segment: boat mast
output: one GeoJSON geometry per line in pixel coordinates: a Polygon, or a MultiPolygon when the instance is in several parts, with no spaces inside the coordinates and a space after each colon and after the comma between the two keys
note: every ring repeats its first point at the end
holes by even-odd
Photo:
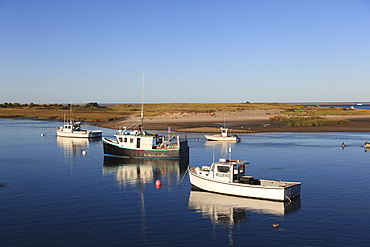
{"type": "Polygon", "coordinates": [[[144,83],[145,71],[143,68],[142,79],[142,103],[141,110],[140,123],[140,127],[143,128],[144,112],[144,83]]]}
{"type": "Polygon", "coordinates": [[[70,117],[69,122],[72,123],[72,100],[70,100],[70,111],[69,116],[70,114],[69,119],[70,117]]]}

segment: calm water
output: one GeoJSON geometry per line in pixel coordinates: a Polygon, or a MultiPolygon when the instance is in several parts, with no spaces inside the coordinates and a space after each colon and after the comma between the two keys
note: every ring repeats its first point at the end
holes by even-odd
{"type": "MultiPolygon", "coordinates": [[[[178,186],[188,164],[181,164],[177,161],[104,159],[101,141],[92,141],[57,138],[54,130],[61,123],[32,120],[0,119],[0,183],[7,183],[0,190],[0,246],[217,246],[305,246],[364,246],[370,243],[369,225],[370,213],[369,175],[370,171],[370,152],[365,152],[361,145],[366,141],[370,141],[370,133],[266,133],[241,136],[243,142],[231,145],[233,159],[246,159],[251,163],[247,168],[247,174],[260,178],[278,179],[302,182],[301,198],[288,205],[282,203],[230,197],[191,190],[188,177],[178,186]],[[159,178],[162,182],[162,188],[156,189],[155,182],[159,178]],[[344,150],[340,146],[342,141],[349,145],[344,150]],[[280,228],[272,228],[271,224],[279,224],[280,228]],[[82,155],[82,150],[88,150],[87,155],[82,155]]],[[[195,166],[208,165],[214,157],[229,156],[227,144],[209,143],[199,134],[188,134],[191,151],[190,164],[195,166]]],[[[102,129],[104,136],[112,136],[115,130],[102,129]]]]}

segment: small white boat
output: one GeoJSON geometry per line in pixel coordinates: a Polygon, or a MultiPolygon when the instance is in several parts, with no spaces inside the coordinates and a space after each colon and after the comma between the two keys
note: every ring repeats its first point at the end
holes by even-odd
{"type": "Polygon", "coordinates": [[[370,143],[369,142],[365,142],[364,147],[366,148],[370,148],[370,143]]]}
{"type": "Polygon", "coordinates": [[[65,122],[64,125],[57,128],[57,136],[62,137],[81,138],[99,138],[103,135],[101,130],[92,130],[82,129],[81,127],[82,123],[80,122],[76,122],[68,121],[70,122],[65,122]]]}
{"type": "Polygon", "coordinates": [[[228,128],[220,127],[221,133],[222,134],[205,135],[205,138],[210,141],[240,141],[240,138],[236,135],[229,135],[228,132],[228,128]]]}
{"type": "Polygon", "coordinates": [[[245,166],[249,162],[238,160],[219,159],[219,162],[214,162],[209,166],[203,166],[202,168],[191,166],[188,167],[190,182],[193,186],[202,190],[224,194],[246,197],[281,201],[290,200],[299,196],[300,196],[301,182],[286,182],[279,180],[274,180],[256,179],[252,176],[245,176],[245,166]]]}

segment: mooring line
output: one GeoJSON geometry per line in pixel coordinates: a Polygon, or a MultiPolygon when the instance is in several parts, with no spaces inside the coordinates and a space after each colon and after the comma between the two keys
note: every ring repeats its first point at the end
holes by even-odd
{"type": "Polygon", "coordinates": [[[183,180],[189,171],[189,167],[188,165],[186,172],[185,171],[184,175],[178,184],[178,187],[180,187],[180,185],[183,180]]]}

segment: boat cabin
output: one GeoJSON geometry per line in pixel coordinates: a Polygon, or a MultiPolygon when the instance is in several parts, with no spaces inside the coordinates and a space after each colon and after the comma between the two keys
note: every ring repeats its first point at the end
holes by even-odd
{"type": "Polygon", "coordinates": [[[73,133],[75,131],[82,131],[81,128],[81,123],[79,122],[67,122],[69,123],[65,123],[63,126],[62,125],[59,129],[64,132],[71,133],[73,133]]]}
{"type": "Polygon", "coordinates": [[[228,137],[228,129],[223,127],[220,127],[221,131],[221,137],[228,137]]]}
{"type": "Polygon", "coordinates": [[[166,141],[164,136],[160,136],[155,133],[148,133],[145,131],[138,130],[134,130],[122,129],[124,130],[119,130],[118,134],[115,135],[120,146],[133,149],[167,149],[176,148],[179,141],[179,137],[177,137],[177,143],[172,143],[171,140],[175,138],[175,136],[166,141]]]}
{"type": "Polygon", "coordinates": [[[204,173],[207,176],[214,179],[226,182],[234,182],[238,181],[244,177],[245,173],[245,165],[250,163],[245,161],[237,160],[219,159],[219,161],[218,162],[214,162],[211,166],[203,166],[201,170],[200,174],[204,173]]]}

